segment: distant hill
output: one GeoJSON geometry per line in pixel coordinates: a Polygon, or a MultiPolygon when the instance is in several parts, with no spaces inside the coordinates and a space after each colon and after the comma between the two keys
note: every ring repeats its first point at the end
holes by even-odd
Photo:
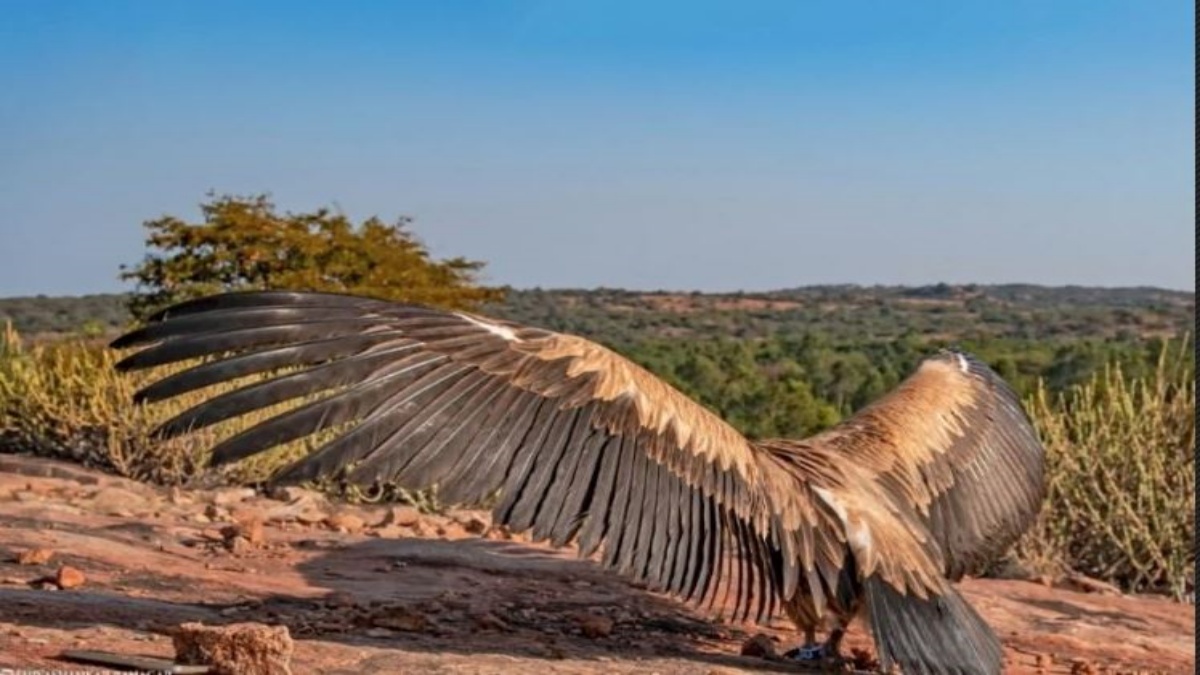
{"type": "MultiPolygon", "coordinates": [[[[937,285],[914,287],[888,286],[812,286],[766,292],[726,293],[689,293],[611,289],[510,290],[506,302],[484,309],[495,316],[554,329],[575,332],[616,345],[643,338],[759,337],[817,332],[834,339],[881,341],[912,335],[940,340],[975,340],[1001,337],[1025,339],[1126,338],[1176,335],[1191,329],[1195,322],[1195,293],[1151,288],[1052,287],[1031,285],[937,285]]],[[[0,299],[0,325],[9,320],[22,335],[116,332],[130,322],[121,293],[63,297],[17,297],[0,299]]]]}
{"type": "Polygon", "coordinates": [[[835,340],[870,341],[916,336],[939,340],[984,340],[998,337],[1028,339],[1176,336],[1194,326],[1195,293],[1148,288],[1115,289],[1018,285],[940,285],[919,287],[814,286],[762,293],[705,294],[611,290],[527,290],[512,293],[504,304],[490,309],[497,315],[558,330],[574,331],[618,344],[634,337],[702,337],[723,336],[748,338],[816,332],[835,340]]]}

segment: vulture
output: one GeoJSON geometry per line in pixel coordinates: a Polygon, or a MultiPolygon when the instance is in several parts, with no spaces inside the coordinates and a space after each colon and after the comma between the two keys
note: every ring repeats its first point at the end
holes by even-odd
{"type": "Polygon", "coordinates": [[[342,294],[282,291],[222,293],[173,305],[111,343],[116,350],[140,346],[117,364],[123,372],[195,360],[199,363],[142,387],[135,400],[149,404],[255,374],[249,383],[209,397],[160,425],[156,436],[167,439],[298,398],[300,403],[250,426],[211,448],[211,466],[224,465],[324,431],[324,444],[272,475],[275,485],[331,478],[359,485],[394,484],[411,490],[435,486],[445,503],[476,503],[495,498],[494,521],[557,547],[577,543],[579,553],[647,586],[700,606],[726,608],[739,621],[766,619],[781,611],[804,633],[805,644],[791,655],[803,659],[833,659],[850,621],[860,616],[871,632],[881,666],[911,673],[1000,673],[1003,649],[995,633],[952,584],[1002,554],[1030,527],[1044,499],[1044,449],[1014,390],[983,362],[956,349],[931,353],[895,388],[840,423],[809,438],[753,440],[666,382],[601,344],[573,335],[472,314],[342,294]]]}

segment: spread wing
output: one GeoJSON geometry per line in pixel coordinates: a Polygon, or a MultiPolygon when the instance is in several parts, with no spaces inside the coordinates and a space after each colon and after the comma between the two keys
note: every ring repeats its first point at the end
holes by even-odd
{"type": "Polygon", "coordinates": [[[1000,377],[983,363],[963,353],[945,351],[922,362],[916,371],[892,391],[833,428],[808,440],[812,444],[830,448],[877,475],[877,479],[896,499],[915,508],[942,548],[946,575],[953,580],[981,571],[981,567],[1011,546],[1033,524],[1045,495],[1044,449],[1017,396],[1000,377]]]}
{"type": "Polygon", "coordinates": [[[835,588],[847,554],[847,509],[856,527],[870,522],[872,554],[896,588],[932,588],[939,583],[938,565],[891,514],[876,510],[871,500],[845,495],[869,479],[851,476],[830,453],[813,452],[797,464],[750,442],[720,418],[638,366],[602,346],[581,338],[471,315],[333,294],[258,292],[213,296],[171,307],[113,343],[114,348],[152,345],[125,358],[118,367],[126,371],[206,357],[217,357],[151,384],[137,394],[139,401],[157,401],[257,373],[276,375],[200,402],[160,427],[160,436],[172,437],[298,397],[324,395],[252,426],[212,449],[213,464],[231,462],[344,423],[346,430],[283,470],[276,480],[299,481],[337,474],[356,482],[392,481],[412,489],[438,484],[440,497],[451,503],[473,502],[500,491],[495,520],[559,546],[576,539],[584,556],[603,550],[602,561],[627,575],[687,599],[714,604],[720,587],[738,616],[763,618],[775,610],[778,594],[790,597],[803,576],[814,593],[835,588]]]}

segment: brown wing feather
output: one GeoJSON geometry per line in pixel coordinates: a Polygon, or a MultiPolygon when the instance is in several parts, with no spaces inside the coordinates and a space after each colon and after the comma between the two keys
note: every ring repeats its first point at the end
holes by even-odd
{"type": "Polygon", "coordinates": [[[115,347],[151,345],[121,361],[124,370],[208,356],[219,358],[157,382],[138,394],[143,400],[159,400],[254,373],[274,372],[282,366],[306,366],[201,402],[163,425],[161,435],[172,436],[302,396],[325,394],[314,401],[258,423],[213,448],[213,463],[231,462],[345,422],[350,428],[282,471],[278,480],[299,481],[340,473],[357,482],[392,481],[413,489],[437,484],[442,494],[472,502],[500,490],[496,519],[561,544],[578,537],[584,555],[603,549],[602,561],[631,576],[693,600],[715,602],[720,588],[728,591],[741,618],[758,608],[758,619],[774,611],[779,595],[790,597],[801,577],[833,589],[849,548],[864,558],[859,568],[869,575],[877,570],[898,590],[920,594],[939,588],[941,560],[924,552],[916,527],[863,492],[872,478],[823,451],[792,458],[788,450],[754,445],[717,416],[627,359],[584,338],[474,316],[330,294],[267,292],[215,296],[170,308],[145,327],[113,342],[115,347]],[[686,526],[676,520],[682,507],[691,509],[686,526]]]}
{"type": "Polygon", "coordinates": [[[806,441],[812,445],[828,447],[875,473],[882,486],[904,504],[913,506],[942,548],[948,577],[952,579],[979,572],[982,566],[1016,542],[1036,518],[1045,494],[1044,450],[1015,393],[988,366],[964,353],[945,351],[922,362],[915,373],[883,397],[835,427],[806,441]]]}

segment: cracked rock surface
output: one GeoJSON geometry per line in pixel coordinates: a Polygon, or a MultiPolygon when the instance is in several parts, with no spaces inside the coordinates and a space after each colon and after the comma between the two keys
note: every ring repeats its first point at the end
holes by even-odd
{"type": "MultiPolygon", "coordinates": [[[[257,656],[267,672],[304,674],[407,673],[717,674],[806,671],[799,665],[740,654],[749,639],[760,643],[754,653],[782,654],[802,641],[785,620],[763,626],[736,626],[627,582],[566,551],[552,551],[491,527],[487,512],[459,511],[436,516],[397,506],[351,507],[293,487],[268,496],[241,488],[200,491],[155,488],[58,461],[0,454],[0,667],[88,670],[57,658],[66,649],[100,650],[131,655],[174,657],[181,625],[195,623],[193,647],[200,650],[201,635],[225,635],[225,656],[209,653],[208,659],[257,656]],[[239,657],[227,637],[245,624],[260,626],[239,657]]],[[[1194,607],[1160,598],[1122,596],[1065,582],[1058,586],[1019,580],[969,580],[961,584],[966,596],[989,621],[1005,644],[1008,673],[1192,673],[1195,662],[1194,607]]],[[[843,648],[870,663],[871,641],[861,626],[853,626],[843,648]]]]}

